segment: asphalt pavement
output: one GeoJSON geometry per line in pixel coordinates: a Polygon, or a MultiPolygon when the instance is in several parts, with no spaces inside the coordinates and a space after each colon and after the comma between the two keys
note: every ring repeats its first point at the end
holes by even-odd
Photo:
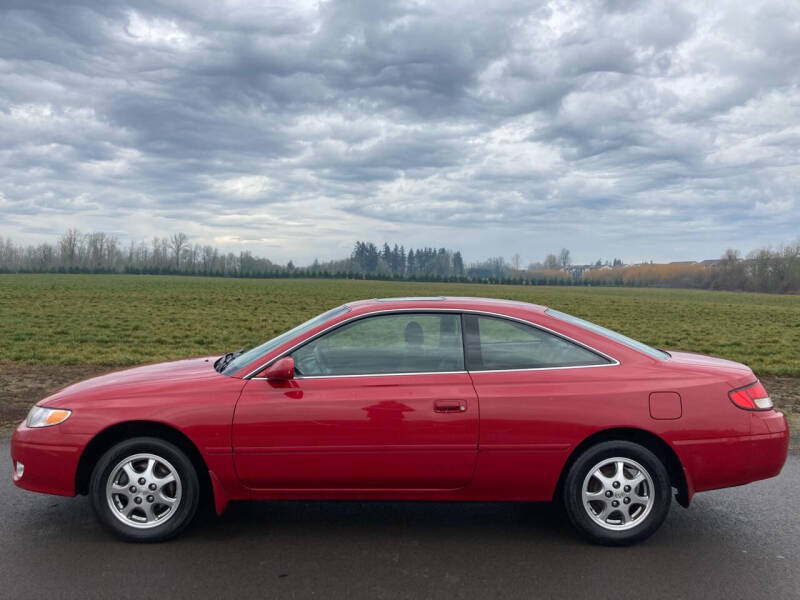
{"type": "Polygon", "coordinates": [[[127,544],[110,537],[96,522],[86,497],[63,498],[23,492],[12,485],[7,435],[1,435],[0,446],[0,598],[160,598],[323,598],[327,600],[365,598],[571,598],[609,598],[800,599],[800,455],[794,451],[779,477],[746,486],[697,495],[689,511],[674,503],[664,526],[648,541],[631,548],[604,548],[583,542],[554,505],[513,503],[276,502],[232,504],[222,518],[206,517],[175,541],[152,545],[127,544]]]}

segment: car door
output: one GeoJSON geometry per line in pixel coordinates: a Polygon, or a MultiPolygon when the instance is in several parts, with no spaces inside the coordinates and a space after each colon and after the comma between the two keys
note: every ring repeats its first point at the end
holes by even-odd
{"type": "Polygon", "coordinates": [[[244,484],[255,489],[451,489],[465,486],[472,477],[477,454],[478,434],[478,402],[470,377],[465,371],[460,314],[448,312],[404,312],[367,316],[351,320],[291,351],[296,367],[295,379],[283,382],[255,378],[246,384],[236,408],[233,425],[233,441],[236,470],[244,484]]]}

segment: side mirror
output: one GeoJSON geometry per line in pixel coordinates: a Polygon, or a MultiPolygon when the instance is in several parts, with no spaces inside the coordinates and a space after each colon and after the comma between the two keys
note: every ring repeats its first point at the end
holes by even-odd
{"type": "Polygon", "coordinates": [[[261,373],[265,378],[269,380],[286,381],[294,378],[295,367],[293,358],[288,356],[279,359],[273,363],[261,373]]]}

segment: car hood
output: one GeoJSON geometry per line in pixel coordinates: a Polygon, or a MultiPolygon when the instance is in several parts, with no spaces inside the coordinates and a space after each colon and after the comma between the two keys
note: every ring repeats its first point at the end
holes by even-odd
{"type": "Polygon", "coordinates": [[[197,358],[147,365],[105,374],[69,385],[37,404],[54,406],[67,399],[78,398],[83,400],[95,398],[124,397],[133,394],[140,395],[147,390],[162,389],[192,381],[201,383],[205,380],[226,377],[216,371],[213,365],[218,356],[197,358]]]}

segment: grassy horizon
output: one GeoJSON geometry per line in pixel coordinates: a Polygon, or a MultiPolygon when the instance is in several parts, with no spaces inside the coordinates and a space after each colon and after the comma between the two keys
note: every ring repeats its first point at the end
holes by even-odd
{"type": "Polygon", "coordinates": [[[327,309],[355,299],[412,295],[448,295],[498,297],[543,304],[590,320],[659,347],[700,352],[744,362],[761,375],[800,376],[800,298],[794,296],[697,290],[652,288],[535,286],[324,279],[243,279],[183,276],[117,275],[0,274],[0,361],[63,365],[122,366],[201,355],[212,355],[257,344],[327,309]]]}

